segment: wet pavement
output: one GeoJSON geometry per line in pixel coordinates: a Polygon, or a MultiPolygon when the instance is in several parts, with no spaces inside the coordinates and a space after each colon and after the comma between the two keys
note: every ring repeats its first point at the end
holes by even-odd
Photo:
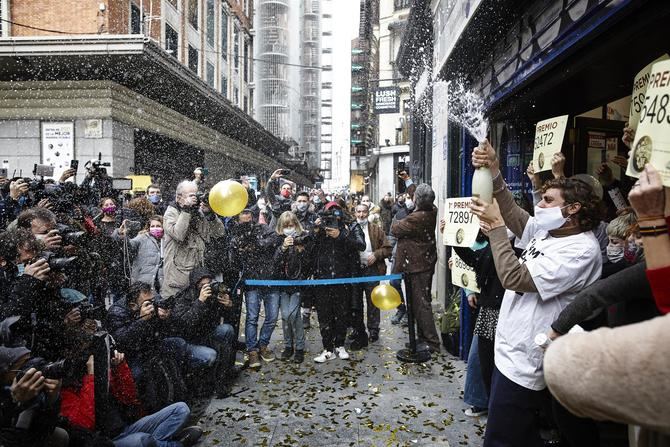
{"type": "MultiPolygon", "coordinates": [[[[238,395],[225,399],[214,399],[203,405],[200,423],[206,433],[199,445],[210,446],[415,446],[478,446],[482,444],[485,418],[467,418],[462,412],[467,407],[462,400],[465,364],[444,351],[425,364],[402,364],[396,358],[396,352],[407,340],[407,330],[390,324],[391,312],[383,312],[380,340],[363,350],[350,353],[351,360],[335,359],[321,365],[311,361],[321,350],[316,314],[312,314],[312,328],[307,331],[307,351],[305,361],[301,366],[279,360],[263,364],[259,371],[244,370],[232,391],[238,395]]],[[[279,322],[271,344],[278,357],[282,347],[282,329],[279,322]]]]}

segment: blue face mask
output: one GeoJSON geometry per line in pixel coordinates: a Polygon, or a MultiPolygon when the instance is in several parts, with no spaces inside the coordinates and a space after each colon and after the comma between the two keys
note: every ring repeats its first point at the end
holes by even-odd
{"type": "Polygon", "coordinates": [[[161,199],[162,198],[158,195],[151,195],[153,196],[149,196],[149,201],[154,205],[159,203],[161,199]]]}
{"type": "Polygon", "coordinates": [[[488,241],[485,240],[481,242],[477,241],[475,241],[471,248],[471,249],[475,251],[480,250],[488,246],[488,241]]]}
{"type": "Polygon", "coordinates": [[[22,196],[18,198],[18,203],[21,207],[25,206],[25,205],[27,201],[27,197],[23,196],[22,196]]]}

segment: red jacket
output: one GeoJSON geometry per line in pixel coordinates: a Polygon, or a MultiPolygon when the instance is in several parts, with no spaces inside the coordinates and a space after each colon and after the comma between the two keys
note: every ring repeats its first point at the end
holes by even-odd
{"type": "MultiPolygon", "coordinates": [[[[658,308],[662,314],[670,313],[670,266],[666,266],[658,269],[647,269],[647,275],[652,291],[655,300],[658,308]]],[[[666,217],[666,221],[670,226],[670,217],[666,217]]]]}
{"type": "MultiPolygon", "coordinates": [[[[72,425],[84,428],[91,431],[95,430],[95,409],[94,386],[94,375],[88,374],[83,377],[82,385],[79,390],[72,388],[63,388],[61,391],[61,415],[67,418],[72,425]]],[[[122,405],[140,408],[141,404],[138,398],[134,381],[130,369],[125,361],[112,369],[110,376],[110,388],[112,396],[122,405]]]]}

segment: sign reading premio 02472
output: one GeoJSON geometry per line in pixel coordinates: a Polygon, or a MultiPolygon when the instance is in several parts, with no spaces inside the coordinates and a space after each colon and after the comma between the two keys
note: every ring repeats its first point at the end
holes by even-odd
{"type": "Polygon", "coordinates": [[[375,89],[374,90],[374,114],[399,113],[400,97],[400,89],[397,87],[380,87],[375,89]]]}

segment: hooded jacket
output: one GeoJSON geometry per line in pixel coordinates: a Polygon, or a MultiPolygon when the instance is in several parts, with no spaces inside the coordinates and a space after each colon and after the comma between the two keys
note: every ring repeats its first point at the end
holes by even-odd
{"type": "Polygon", "coordinates": [[[218,302],[217,297],[212,295],[204,303],[199,300],[200,289],[198,287],[198,282],[204,278],[213,278],[213,276],[207,269],[201,268],[196,268],[189,274],[189,286],[184,290],[177,294],[175,306],[172,312],[172,317],[179,334],[183,338],[190,342],[198,342],[208,337],[220,323],[226,308],[218,302]]]}

